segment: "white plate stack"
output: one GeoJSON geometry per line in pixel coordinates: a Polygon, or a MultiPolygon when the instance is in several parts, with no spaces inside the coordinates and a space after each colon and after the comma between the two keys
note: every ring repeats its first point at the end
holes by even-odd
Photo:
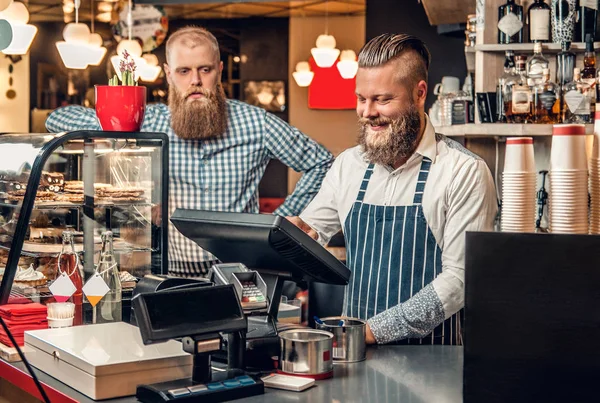
{"type": "Polygon", "coordinates": [[[505,155],[504,170],[502,180],[502,208],[501,231],[506,232],[535,232],[536,190],[536,175],[533,142],[532,137],[507,138],[505,155]]]}
{"type": "Polygon", "coordinates": [[[549,200],[550,231],[554,233],[588,234],[588,192],[587,159],[585,147],[585,126],[581,124],[562,124],[553,126],[553,131],[550,166],[550,185],[549,200]]]}
{"type": "Polygon", "coordinates": [[[593,148],[589,163],[589,192],[591,201],[590,220],[590,234],[600,234],[600,102],[596,106],[594,129],[593,148]]]}

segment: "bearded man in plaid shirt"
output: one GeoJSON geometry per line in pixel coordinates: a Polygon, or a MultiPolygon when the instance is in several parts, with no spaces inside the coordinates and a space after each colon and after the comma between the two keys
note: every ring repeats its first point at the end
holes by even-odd
{"type": "MultiPolygon", "coordinates": [[[[319,190],[322,181],[333,161],[333,155],[297,129],[262,109],[234,100],[226,100],[221,83],[222,64],[217,39],[203,28],[187,27],[172,33],[166,44],[167,63],[164,67],[169,84],[169,105],[157,104],[147,106],[142,131],[167,133],[170,141],[170,174],[169,215],[177,208],[258,213],[258,185],[270,159],[278,159],[295,171],[304,173],[293,192],[274,213],[285,216],[296,216],[305,208],[319,190]]],[[[190,277],[204,275],[217,259],[180,233],[169,221],[169,274],[190,277]]],[[[46,125],[49,132],[81,130],[100,130],[94,110],[78,106],[68,106],[56,110],[47,118],[46,125]]]]}

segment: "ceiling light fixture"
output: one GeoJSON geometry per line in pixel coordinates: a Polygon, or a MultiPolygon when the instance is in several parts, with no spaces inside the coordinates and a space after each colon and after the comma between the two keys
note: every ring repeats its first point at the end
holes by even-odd
{"type": "Polygon", "coordinates": [[[314,77],[314,72],[310,71],[310,66],[308,62],[303,61],[296,64],[296,71],[292,73],[293,77],[299,87],[308,87],[311,83],[314,77]]]}
{"type": "Polygon", "coordinates": [[[357,73],[358,69],[358,63],[356,59],[356,53],[352,50],[345,50],[341,52],[340,60],[337,64],[337,68],[341,76],[345,79],[351,79],[355,77],[357,73]]]}
{"type": "Polygon", "coordinates": [[[1,52],[8,55],[26,55],[37,32],[37,27],[28,23],[29,19],[29,13],[25,5],[21,2],[13,1],[2,11],[0,13],[0,19],[8,21],[12,29],[13,37],[10,45],[1,52]]]}

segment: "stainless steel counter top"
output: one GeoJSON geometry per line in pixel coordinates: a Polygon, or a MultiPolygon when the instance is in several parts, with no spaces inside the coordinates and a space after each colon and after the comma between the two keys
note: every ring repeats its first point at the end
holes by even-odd
{"type": "Polygon", "coordinates": [[[267,389],[265,396],[257,396],[244,400],[244,402],[300,402],[331,403],[372,402],[382,403],[389,402],[457,403],[462,402],[462,385],[463,351],[462,347],[448,346],[379,346],[367,348],[367,360],[359,363],[334,365],[334,378],[317,382],[317,386],[302,392],[293,392],[271,389],[267,389]]]}
{"type": "MultiPolygon", "coordinates": [[[[334,377],[328,380],[318,381],[316,386],[302,392],[293,392],[266,388],[264,395],[243,399],[244,402],[261,402],[270,403],[301,402],[305,403],[370,402],[384,403],[389,402],[457,403],[462,402],[462,385],[463,351],[462,347],[450,346],[372,346],[367,349],[367,359],[361,363],[334,364],[334,377]]],[[[94,401],[86,397],[69,387],[40,371],[35,370],[41,381],[52,388],[81,403],[94,401]]],[[[108,402],[138,402],[134,397],[104,400],[108,402]]],[[[9,364],[24,371],[24,364],[20,363],[11,364],[1,361],[0,366],[9,364]]]]}

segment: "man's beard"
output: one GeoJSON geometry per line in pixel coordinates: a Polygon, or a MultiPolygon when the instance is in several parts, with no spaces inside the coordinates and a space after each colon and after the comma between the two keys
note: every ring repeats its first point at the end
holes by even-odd
{"type": "Polygon", "coordinates": [[[413,103],[402,115],[395,119],[381,117],[375,118],[359,118],[359,133],[358,142],[363,148],[367,160],[371,163],[392,166],[399,160],[406,160],[413,154],[417,147],[421,129],[421,122],[419,112],[413,103]],[[377,132],[370,130],[371,126],[385,125],[388,124],[386,128],[377,132]]]}
{"type": "Polygon", "coordinates": [[[227,126],[227,110],[225,94],[221,84],[217,83],[216,91],[212,91],[202,87],[194,86],[190,88],[184,93],[179,92],[175,86],[169,86],[169,93],[168,102],[171,113],[171,122],[173,130],[178,137],[188,140],[194,140],[216,138],[223,135],[227,126]],[[188,96],[197,93],[204,94],[201,98],[192,100],[191,102],[187,101],[188,96]]]}

